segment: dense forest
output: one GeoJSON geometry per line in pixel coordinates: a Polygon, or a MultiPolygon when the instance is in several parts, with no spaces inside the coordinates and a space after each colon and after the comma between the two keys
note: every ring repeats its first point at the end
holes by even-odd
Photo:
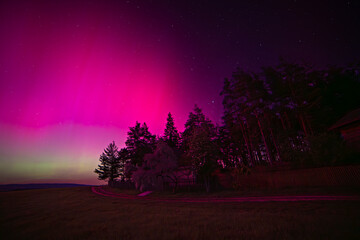
{"type": "Polygon", "coordinates": [[[118,178],[123,181],[146,182],[151,185],[154,178],[166,178],[176,181],[171,173],[180,166],[190,167],[200,181],[202,181],[208,191],[212,173],[216,169],[230,170],[237,169],[243,172],[258,165],[270,166],[286,164],[296,167],[309,167],[348,164],[354,162],[358,157],[358,153],[346,145],[338,132],[329,129],[333,124],[347,113],[360,107],[360,64],[353,64],[346,67],[330,66],[322,70],[318,70],[307,64],[290,63],[281,59],[276,67],[264,67],[257,73],[237,69],[229,79],[225,79],[222,91],[224,113],[221,126],[217,126],[195,105],[194,110],[189,113],[184,132],[179,133],[176,127],[171,113],[169,113],[163,136],[157,137],[150,133],[147,125],[138,123],[129,130],[125,148],[119,150],[113,141],[100,157],[100,164],[95,171],[101,180],[113,181],[118,178]]]}

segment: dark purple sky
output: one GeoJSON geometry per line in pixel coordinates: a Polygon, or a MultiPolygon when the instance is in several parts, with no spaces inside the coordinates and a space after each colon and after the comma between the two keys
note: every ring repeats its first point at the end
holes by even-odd
{"type": "Polygon", "coordinates": [[[119,146],[124,146],[128,127],[134,125],[136,121],[147,122],[153,134],[162,134],[168,111],[173,113],[177,127],[181,130],[194,104],[198,104],[213,121],[220,123],[222,108],[219,94],[225,77],[230,77],[236,67],[258,71],[261,66],[277,64],[279,56],[295,61],[304,61],[319,67],[329,64],[346,64],[360,58],[360,7],[353,1],[263,1],[179,1],[33,1],[29,0],[0,2],[0,130],[0,183],[12,182],[59,181],[90,183],[95,181],[96,175],[92,173],[97,164],[99,154],[110,141],[115,140],[119,146]]]}

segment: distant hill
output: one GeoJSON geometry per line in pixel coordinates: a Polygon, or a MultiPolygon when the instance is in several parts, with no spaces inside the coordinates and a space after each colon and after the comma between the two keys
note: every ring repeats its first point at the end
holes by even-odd
{"type": "Polygon", "coordinates": [[[77,187],[82,186],[92,186],[90,185],[79,184],[65,183],[36,183],[32,184],[10,184],[0,185],[0,192],[11,191],[23,190],[38,189],[57,188],[77,187]]]}

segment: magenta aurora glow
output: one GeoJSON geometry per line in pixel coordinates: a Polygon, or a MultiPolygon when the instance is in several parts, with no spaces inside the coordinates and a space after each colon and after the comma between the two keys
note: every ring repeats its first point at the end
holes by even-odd
{"type": "Polygon", "coordinates": [[[181,131],[194,104],[198,104],[207,116],[216,123],[221,123],[222,110],[220,93],[224,78],[230,76],[235,67],[240,66],[249,69],[255,69],[264,65],[275,64],[279,56],[292,56],[297,59],[310,60],[316,64],[332,63],[341,64],[354,59],[360,53],[359,36],[355,34],[359,28],[358,14],[351,6],[326,3],[328,9],[324,9],[322,4],[312,3],[311,8],[294,3],[263,5],[248,3],[225,3],[220,6],[202,1],[180,1],[172,3],[165,1],[26,1],[1,1],[0,8],[0,183],[65,182],[95,184],[99,182],[93,172],[102,151],[113,139],[119,147],[124,146],[127,130],[137,122],[146,122],[153,134],[162,135],[168,112],[173,114],[177,128],[181,131]],[[337,9],[338,13],[334,18],[332,9],[337,9]],[[316,14],[323,9],[322,19],[316,14]],[[279,37],[284,31],[288,35],[279,37]]]}

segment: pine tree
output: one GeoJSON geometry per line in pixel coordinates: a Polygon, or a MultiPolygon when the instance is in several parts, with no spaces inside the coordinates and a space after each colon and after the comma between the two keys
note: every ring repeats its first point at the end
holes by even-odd
{"type": "Polygon", "coordinates": [[[171,148],[176,149],[179,147],[180,136],[175,126],[173,117],[172,116],[170,112],[168,115],[168,116],[165,130],[163,139],[171,148]]]}
{"type": "Polygon", "coordinates": [[[216,144],[218,138],[216,129],[212,122],[205,116],[200,108],[195,104],[194,112],[189,113],[189,118],[185,125],[185,129],[183,135],[183,148],[185,155],[189,160],[191,165],[195,172],[204,182],[207,191],[211,190],[210,189],[210,177],[212,172],[217,165],[217,159],[219,155],[219,148],[216,144]]]}
{"type": "Polygon", "coordinates": [[[136,122],[135,126],[130,128],[127,139],[125,143],[129,154],[129,158],[131,162],[134,166],[138,165],[140,166],[142,165],[145,154],[151,153],[154,151],[155,147],[156,140],[155,136],[150,133],[146,123],[144,123],[141,127],[140,123],[136,122]]]}
{"type": "Polygon", "coordinates": [[[203,126],[196,128],[190,137],[189,146],[187,153],[192,159],[192,166],[195,171],[200,178],[204,181],[204,185],[207,192],[211,191],[210,190],[210,186],[211,174],[217,166],[217,160],[219,155],[218,152],[218,147],[215,142],[213,137],[215,129],[206,127],[203,126]]]}
{"type": "Polygon", "coordinates": [[[94,171],[97,175],[98,173],[98,179],[101,180],[105,180],[109,178],[110,169],[109,164],[108,158],[107,157],[105,153],[102,153],[99,159],[100,163],[96,169],[94,171]]]}
{"type": "Polygon", "coordinates": [[[104,153],[101,154],[100,159],[99,158],[100,163],[96,169],[93,171],[99,175],[98,178],[100,180],[104,180],[109,179],[107,180],[112,181],[120,176],[119,169],[120,171],[121,165],[119,157],[118,149],[114,141],[110,143],[106,149],[104,149],[104,153]]]}
{"type": "Polygon", "coordinates": [[[120,163],[119,173],[119,177],[121,177],[121,180],[126,180],[127,178],[126,174],[125,173],[125,165],[130,161],[129,154],[129,150],[128,152],[127,148],[122,148],[119,152],[118,150],[119,165],[120,163]]]}
{"type": "Polygon", "coordinates": [[[196,129],[201,127],[206,128],[214,128],[214,126],[210,120],[205,116],[200,108],[196,105],[194,107],[194,112],[190,112],[189,117],[186,123],[185,124],[185,129],[183,133],[182,134],[182,150],[186,152],[189,147],[189,142],[191,137],[196,129]]]}

